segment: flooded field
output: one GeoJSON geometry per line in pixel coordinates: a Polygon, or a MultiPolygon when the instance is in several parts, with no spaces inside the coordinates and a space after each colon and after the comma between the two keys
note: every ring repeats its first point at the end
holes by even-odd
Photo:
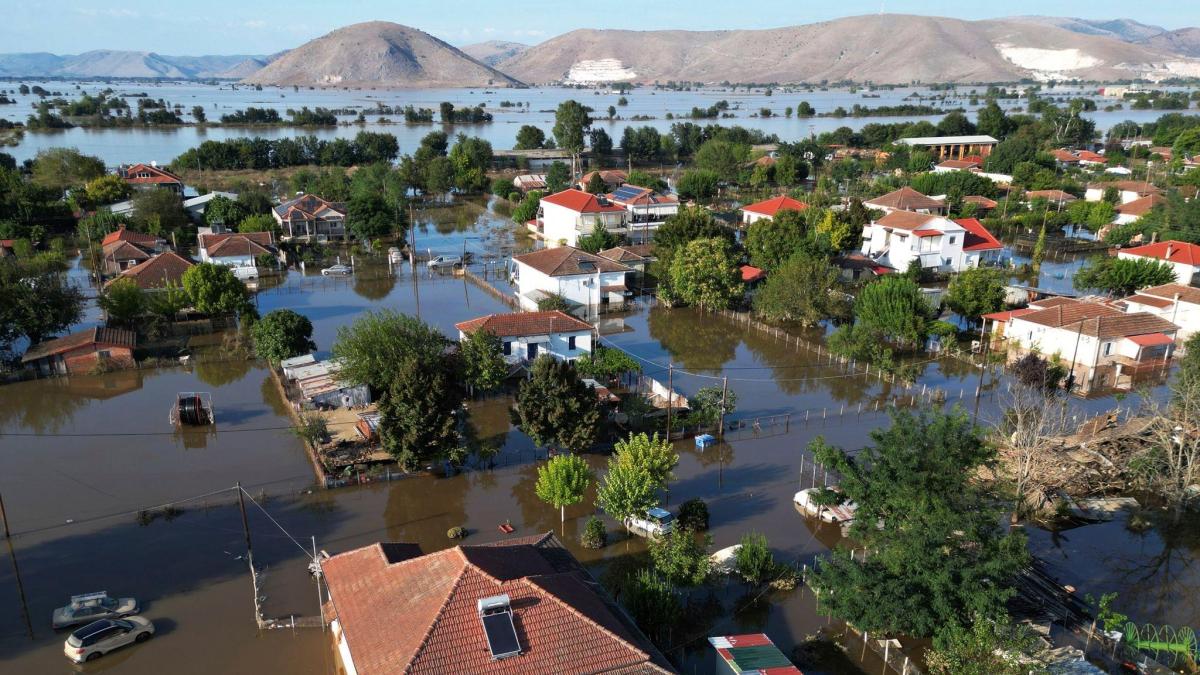
{"type": "MultiPolygon", "coordinates": [[[[463,473],[447,478],[420,476],[327,491],[315,489],[312,470],[265,369],[252,363],[201,360],[185,366],[0,386],[0,492],[14,536],[0,554],[0,672],[213,673],[218,672],[330,674],[335,666],[327,637],[318,627],[258,631],[237,496],[230,488],[239,480],[246,488],[250,536],[260,577],[259,598],[267,618],[317,617],[317,590],[306,570],[312,547],[334,553],[382,540],[417,542],[427,552],[450,546],[446,530],[465,526],[470,544],[500,539],[499,523],[512,522],[516,536],[554,530],[599,579],[612,578],[639,562],[645,543],[608,519],[610,544],[597,552],[577,545],[594,496],[567,510],[567,522],[534,495],[536,469],[545,454],[509,422],[507,396],[471,402],[473,433],[498,452],[489,462],[469,461],[463,473]],[[97,590],[138,597],[160,629],[156,639],[81,668],[71,667],[61,653],[62,635],[49,631],[49,614],[74,594],[97,590]],[[167,409],[177,392],[210,391],[218,420],[214,433],[175,433],[167,422],[167,409]]],[[[765,533],[779,559],[807,563],[839,542],[838,532],[803,519],[792,504],[793,492],[814,482],[811,460],[800,470],[804,447],[818,435],[847,448],[862,447],[870,430],[887,423],[887,402],[908,400],[923,387],[939,387],[984,423],[995,418],[1005,380],[1000,373],[985,373],[978,405],[973,394],[981,379],[979,369],[958,358],[926,360],[914,390],[848,370],[825,355],[716,316],[639,301],[628,312],[603,316],[602,340],[641,359],[645,373],[689,395],[727,380],[739,399],[732,420],[744,422],[724,443],[699,451],[689,440],[676,443],[681,460],[666,500],[672,506],[695,496],[709,503],[714,550],[735,544],[746,531],[765,533]]],[[[1054,534],[1032,531],[1033,548],[1087,592],[1120,591],[1136,619],[1196,623],[1196,538],[1168,528],[1135,535],[1116,523],[1054,534]],[[1163,559],[1152,571],[1120,567],[1122,559],[1141,564],[1163,559]]],[[[417,315],[452,337],[454,322],[507,309],[499,300],[462,278],[363,260],[355,278],[327,278],[295,271],[256,294],[260,312],[287,306],[311,318],[319,351],[328,352],[338,330],[364,310],[386,308],[417,315]]],[[[804,588],[751,598],[735,583],[699,593],[725,609],[703,634],[673,637],[669,655],[687,673],[715,672],[706,634],[766,631],[785,652],[828,625],[804,588]]],[[[436,252],[489,251],[528,246],[480,202],[421,213],[416,246],[436,252]]],[[[1110,401],[1078,402],[1081,412],[1108,409],[1110,401]]],[[[599,450],[586,458],[599,470],[607,459],[599,450]]]]}

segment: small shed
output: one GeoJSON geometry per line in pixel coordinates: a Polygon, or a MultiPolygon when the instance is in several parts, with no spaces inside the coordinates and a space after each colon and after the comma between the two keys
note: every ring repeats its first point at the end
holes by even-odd
{"type": "Polygon", "coordinates": [[[134,366],[133,351],[136,345],[136,335],[133,331],[104,327],[93,327],[34,345],[22,356],[22,363],[30,365],[42,375],[86,373],[102,363],[124,367],[134,366]]]}
{"type": "Polygon", "coordinates": [[[297,369],[316,363],[316,358],[314,354],[311,353],[282,360],[280,363],[281,368],[286,378],[291,379],[295,379],[297,369]]]}

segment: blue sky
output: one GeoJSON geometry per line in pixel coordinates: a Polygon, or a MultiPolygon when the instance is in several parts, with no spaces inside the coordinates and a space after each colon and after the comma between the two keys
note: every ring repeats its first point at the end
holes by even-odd
{"type": "Polygon", "coordinates": [[[102,2],[79,0],[5,0],[4,25],[0,30],[0,52],[39,51],[75,53],[102,48],[154,51],[173,55],[269,53],[289,48],[348,24],[376,19],[393,21],[417,27],[459,46],[492,39],[534,43],[577,28],[663,29],[668,28],[701,30],[775,27],[885,11],[976,19],[1025,14],[1038,14],[1103,19],[1126,17],[1170,28],[1200,25],[1200,3],[1184,0],[1149,0],[1133,3],[1110,0],[1005,0],[1001,2],[973,2],[930,0],[750,0],[736,3],[728,0],[610,0],[598,3],[533,0],[442,0],[436,3],[423,0],[343,0],[336,2],[309,0],[125,0],[102,2]]]}

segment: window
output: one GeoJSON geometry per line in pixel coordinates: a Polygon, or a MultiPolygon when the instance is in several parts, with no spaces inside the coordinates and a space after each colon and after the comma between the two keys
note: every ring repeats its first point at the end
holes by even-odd
{"type": "Polygon", "coordinates": [[[532,360],[536,358],[538,351],[539,347],[538,343],[530,343],[527,348],[527,355],[528,359],[532,360]]]}
{"type": "Polygon", "coordinates": [[[507,356],[512,354],[512,341],[503,341],[503,354],[507,356]]]}
{"type": "Polygon", "coordinates": [[[1111,342],[1105,342],[1103,346],[1103,355],[1107,356],[1111,354],[1111,350],[1113,343],[1111,342]]]}
{"type": "Polygon", "coordinates": [[[955,244],[956,240],[956,236],[951,235],[949,238],[949,242],[948,243],[952,245],[955,244]]]}
{"type": "Polygon", "coordinates": [[[576,336],[568,336],[568,350],[574,351],[576,348],[576,336]]]}

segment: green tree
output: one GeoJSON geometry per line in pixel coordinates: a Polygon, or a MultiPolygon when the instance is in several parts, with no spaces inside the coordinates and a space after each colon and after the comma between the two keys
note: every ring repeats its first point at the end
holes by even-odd
{"type": "Polygon", "coordinates": [[[454,168],[454,183],[460,190],[469,191],[483,191],[487,185],[487,171],[493,159],[493,149],[490,142],[476,137],[468,137],[463,134],[458,134],[454,145],[449,154],[449,158],[454,168]]]}
{"type": "Polygon", "coordinates": [[[682,198],[700,201],[710,199],[717,194],[720,177],[716,172],[703,169],[695,169],[684,172],[677,185],[677,190],[682,198]]]}
{"type": "Polygon", "coordinates": [[[928,318],[931,311],[920,289],[911,279],[898,275],[888,275],[865,286],[860,293],[854,305],[854,316],[863,327],[877,332],[905,346],[917,345],[925,338],[928,318]]]}
{"type": "Polygon", "coordinates": [[[1049,672],[1045,669],[1037,637],[1026,625],[980,618],[976,618],[969,627],[955,627],[938,636],[933,649],[928,656],[929,671],[933,675],[1042,675],[1049,672]]]}
{"type": "Polygon", "coordinates": [[[445,351],[447,340],[440,331],[424,323],[418,318],[388,310],[366,311],[351,325],[339,327],[332,351],[342,365],[340,376],[352,384],[368,384],[375,392],[388,392],[400,375],[403,364],[411,360],[437,363],[445,351]]]}
{"type": "Polygon", "coordinates": [[[544,146],[546,138],[545,133],[538,127],[531,125],[522,125],[517,133],[515,149],[520,150],[540,149],[544,146]]]}
{"type": "Polygon", "coordinates": [[[39,151],[32,164],[31,178],[34,184],[62,193],[72,188],[82,187],[87,183],[106,174],[103,160],[93,156],[85,155],[75,148],[56,147],[39,151]]]}
{"type": "Polygon", "coordinates": [[[641,371],[640,363],[621,350],[597,345],[591,352],[575,361],[576,369],[582,377],[594,378],[601,381],[616,378],[626,373],[641,371]]]}
{"type": "Polygon", "coordinates": [[[656,493],[657,486],[647,467],[637,464],[620,462],[617,457],[611,457],[608,463],[608,470],[597,490],[597,505],[612,517],[625,523],[628,529],[628,518],[634,515],[641,514],[658,504],[656,493]]]}
{"type": "Polygon", "coordinates": [[[1012,131],[1013,125],[1003,110],[994,99],[989,99],[986,105],[978,110],[976,129],[977,133],[991,136],[1002,141],[1012,131]]]}
{"type": "Polygon", "coordinates": [[[534,491],[541,500],[560,509],[561,522],[565,523],[565,506],[580,502],[593,479],[593,472],[585,459],[576,454],[560,454],[551,458],[545,465],[538,467],[538,476],[534,491]]]}
{"type": "Polygon", "coordinates": [[[147,300],[145,294],[133,279],[125,278],[118,278],[108,284],[99,300],[100,307],[106,314],[110,324],[132,329],[136,328],[137,319],[147,310],[147,300]]]}
{"type": "Polygon", "coordinates": [[[654,570],[674,587],[688,587],[702,585],[709,576],[712,564],[708,552],[713,538],[709,535],[699,535],[685,528],[679,528],[659,537],[651,539],[648,546],[654,570]]]}
{"type": "Polygon", "coordinates": [[[773,218],[761,218],[750,225],[746,233],[745,246],[752,264],[770,273],[778,269],[805,248],[811,233],[808,223],[801,212],[789,209],[780,211],[773,218]]]}
{"type": "Polygon", "coordinates": [[[472,391],[489,392],[498,389],[508,372],[508,367],[504,359],[502,340],[489,330],[476,330],[466,335],[459,345],[459,353],[463,365],[465,382],[472,391]]]}
{"type": "Polygon", "coordinates": [[[660,577],[648,568],[642,568],[635,573],[622,588],[621,596],[623,604],[640,628],[657,643],[662,644],[681,617],[683,611],[680,600],[668,581],[660,577]]]}
{"type": "Polygon", "coordinates": [[[699,207],[682,207],[675,215],[669,216],[653,235],[656,257],[668,265],[674,256],[674,252],[692,241],[702,239],[721,238],[731,245],[734,241],[733,230],[714,218],[709,210],[699,207]]]}
{"type": "Polygon", "coordinates": [[[607,192],[607,185],[599,172],[594,172],[585,187],[586,191],[592,194],[602,194],[607,192]]]}
{"type": "Polygon", "coordinates": [[[744,289],[732,252],[724,239],[695,239],[675,253],[670,268],[670,295],[686,304],[708,310],[727,308],[744,293],[744,289]]]}
{"type": "Polygon", "coordinates": [[[273,364],[283,360],[311,352],[317,347],[311,338],[313,329],[311,321],[306,317],[289,309],[278,309],[268,313],[252,327],[251,332],[254,342],[255,353],[261,358],[273,364]]]}
{"type": "Polygon", "coordinates": [[[1004,277],[999,270],[984,268],[965,269],[951,280],[946,293],[945,302],[949,308],[970,322],[975,322],[981,315],[1002,310],[1005,303],[1004,277]]]}
{"type": "Polygon", "coordinates": [[[1043,223],[1040,228],[1038,237],[1033,248],[1031,256],[1031,265],[1035,270],[1039,270],[1044,258],[1046,249],[1046,235],[1047,237],[1046,225],[1043,223]]]}
{"type": "Polygon", "coordinates": [[[585,147],[586,130],[593,124],[590,115],[591,109],[586,107],[574,100],[567,100],[559,105],[555,114],[555,123],[552,130],[557,146],[569,152],[572,158],[571,175],[575,175],[579,157],[585,147]]]}
{"type": "Polygon", "coordinates": [[[695,152],[694,161],[698,168],[713,171],[721,180],[736,181],[741,168],[749,159],[750,146],[719,139],[711,139],[702,144],[695,152]]]}
{"type": "Polygon", "coordinates": [[[383,446],[407,472],[416,470],[434,460],[447,456],[460,445],[457,413],[461,406],[463,398],[454,369],[444,354],[431,359],[407,358],[391,369],[396,373],[387,392],[379,401],[380,423],[380,435],[383,446]]]}
{"type": "Polygon", "coordinates": [[[767,538],[760,533],[750,532],[743,535],[735,554],[735,567],[738,573],[744,580],[753,585],[761,585],[771,581],[776,567],[774,557],[768,546],[767,538]]]}
{"type": "Polygon", "coordinates": [[[655,489],[665,489],[669,481],[674,479],[673,471],[679,460],[678,455],[674,452],[670,442],[665,438],[660,439],[657,433],[652,436],[642,433],[635,434],[631,433],[628,438],[617,441],[614,447],[614,457],[618,463],[634,465],[645,469],[655,489]]]}
{"type": "Polygon", "coordinates": [[[347,226],[352,233],[361,240],[368,241],[386,236],[392,233],[395,220],[395,211],[389,205],[383,195],[378,192],[364,190],[355,191],[347,205],[347,226]]]}
{"type": "Polygon", "coordinates": [[[257,314],[245,285],[235,277],[231,269],[227,266],[210,263],[200,263],[189,268],[183,275],[183,285],[194,308],[203,313],[216,316],[236,314],[243,319],[254,319],[257,314]]]}
{"type": "Polygon", "coordinates": [[[567,189],[571,181],[571,177],[570,168],[562,162],[555,161],[548,167],[545,181],[548,192],[552,194],[567,189]]]}
{"type": "Polygon", "coordinates": [[[1138,289],[1170,283],[1176,280],[1175,272],[1171,265],[1147,258],[1121,258],[1104,257],[1094,260],[1080,269],[1073,277],[1073,284],[1078,290],[1098,289],[1111,295],[1128,296],[1138,289]]]}
{"type": "Polygon", "coordinates": [[[660,178],[646,171],[636,169],[628,173],[625,183],[658,191],[663,191],[666,187],[665,182],[660,178]]]}
{"type": "Polygon", "coordinates": [[[211,226],[221,224],[230,228],[242,222],[249,214],[242,204],[237,201],[229,199],[221,195],[217,195],[207,204],[203,216],[206,223],[211,226]]]}
{"type": "Polygon", "coordinates": [[[30,344],[36,344],[78,322],[82,315],[83,299],[82,290],[70,283],[65,275],[56,270],[47,269],[33,270],[27,268],[22,264],[0,264],[0,297],[5,298],[0,304],[0,352],[9,352],[15,339],[26,337],[30,344]]]}
{"type": "Polygon", "coordinates": [[[196,124],[204,124],[208,120],[203,106],[199,105],[194,105],[191,110],[192,117],[196,124]]]}
{"type": "Polygon", "coordinates": [[[88,181],[85,187],[86,198],[90,205],[95,206],[111,204],[127,199],[131,192],[129,185],[122,179],[114,174],[107,174],[88,181]]]}
{"type": "Polygon", "coordinates": [[[689,405],[691,409],[690,419],[702,425],[715,426],[719,424],[723,415],[729,415],[736,409],[737,395],[735,391],[714,386],[700,388],[695,394],[689,398],[689,405]]]}
{"type": "Polygon", "coordinates": [[[591,253],[596,253],[616,246],[619,242],[618,236],[612,233],[605,227],[603,223],[598,221],[593,227],[591,232],[578,238],[576,243],[578,248],[591,253]]]}
{"type": "Polygon", "coordinates": [[[893,412],[891,427],[870,432],[873,443],[852,456],[817,439],[809,445],[819,462],[836,470],[841,477],[839,492],[858,506],[850,535],[870,554],[852,559],[847,549],[839,549],[819,564],[810,579],[824,609],[870,633],[924,637],[944,636],[979,619],[1003,620],[1006,602],[1013,593],[1011,578],[1028,560],[1023,534],[1001,529],[1002,503],[977,476],[980,468],[995,461],[995,452],[964,412],[957,409],[948,413],[939,411],[917,414],[904,411],[893,412]]]}
{"type": "Polygon", "coordinates": [[[240,221],[237,226],[237,231],[241,233],[270,232],[274,232],[278,229],[278,224],[272,216],[265,214],[254,214],[247,216],[240,221]]]}
{"type": "Polygon", "coordinates": [[[189,222],[179,197],[173,191],[162,189],[140,190],[133,198],[134,216],[142,223],[145,230],[152,234],[159,234],[183,228],[189,222]]]}
{"type": "Polygon", "coordinates": [[[582,451],[591,446],[596,440],[601,416],[597,397],[593,388],[582,381],[571,363],[546,355],[537,358],[531,367],[529,380],[522,382],[516,398],[514,421],[538,446],[556,446],[572,451],[582,451]]]}

